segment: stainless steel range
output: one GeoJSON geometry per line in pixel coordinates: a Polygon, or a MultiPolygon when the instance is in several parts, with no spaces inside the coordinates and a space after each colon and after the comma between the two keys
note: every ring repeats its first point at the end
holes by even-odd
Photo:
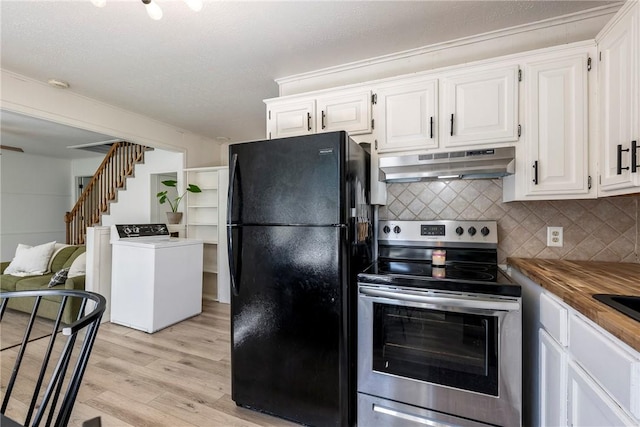
{"type": "Polygon", "coordinates": [[[379,221],[378,261],[358,277],[358,425],[363,427],[384,426],[521,426],[521,380],[522,376],[521,323],[521,290],[497,266],[497,225],[495,221],[379,221]]]}

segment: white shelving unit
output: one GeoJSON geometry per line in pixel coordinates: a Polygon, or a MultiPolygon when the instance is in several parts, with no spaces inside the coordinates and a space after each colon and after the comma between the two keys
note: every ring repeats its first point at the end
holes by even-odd
{"type": "Polygon", "coordinates": [[[202,191],[201,193],[188,193],[186,203],[186,230],[187,238],[204,240],[203,271],[203,297],[226,303],[230,302],[230,283],[226,245],[226,217],[228,178],[228,167],[204,167],[198,168],[185,169],[186,183],[198,185],[202,191]]]}

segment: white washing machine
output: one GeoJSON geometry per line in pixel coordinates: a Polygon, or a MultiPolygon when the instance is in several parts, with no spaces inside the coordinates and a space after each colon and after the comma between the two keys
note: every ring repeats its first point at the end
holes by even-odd
{"type": "Polygon", "coordinates": [[[201,313],[202,309],[203,240],[170,237],[167,224],[129,224],[112,226],[111,235],[112,255],[111,302],[111,322],[151,333],[201,313]]]}

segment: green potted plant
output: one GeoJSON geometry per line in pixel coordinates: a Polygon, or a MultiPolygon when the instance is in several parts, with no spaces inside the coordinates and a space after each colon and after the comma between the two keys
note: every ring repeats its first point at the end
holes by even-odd
{"type": "MultiPolygon", "coordinates": [[[[196,184],[188,184],[186,190],[180,195],[179,195],[172,200],[168,195],[168,189],[157,193],[157,197],[160,204],[168,202],[171,208],[171,212],[167,212],[167,220],[169,224],[176,224],[180,223],[182,216],[182,212],[178,212],[178,208],[181,201],[187,192],[195,193],[199,193],[202,191],[196,184]]],[[[164,186],[175,188],[177,187],[177,180],[166,180],[161,182],[164,186]]]]}

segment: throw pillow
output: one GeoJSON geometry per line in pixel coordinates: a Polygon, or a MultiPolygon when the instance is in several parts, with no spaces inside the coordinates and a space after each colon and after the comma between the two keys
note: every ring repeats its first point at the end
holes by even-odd
{"type": "Polygon", "coordinates": [[[50,288],[57,285],[64,284],[66,281],[68,276],[69,270],[69,268],[63,268],[54,274],[50,280],[48,287],[50,288]]]}
{"type": "Polygon", "coordinates": [[[86,275],[86,251],[75,258],[69,269],[68,277],[70,278],[78,276],[86,275]]]}
{"type": "Polygon", "coordinates": [[[9,274],[18,276],[35,275],[40,275],[47,272],[49,261],[54,251],[55,241],[33,247],[27,245],[19,244],[16,250],[15,256],[7,268],[5,269],[4,274],[9,274]]]}

